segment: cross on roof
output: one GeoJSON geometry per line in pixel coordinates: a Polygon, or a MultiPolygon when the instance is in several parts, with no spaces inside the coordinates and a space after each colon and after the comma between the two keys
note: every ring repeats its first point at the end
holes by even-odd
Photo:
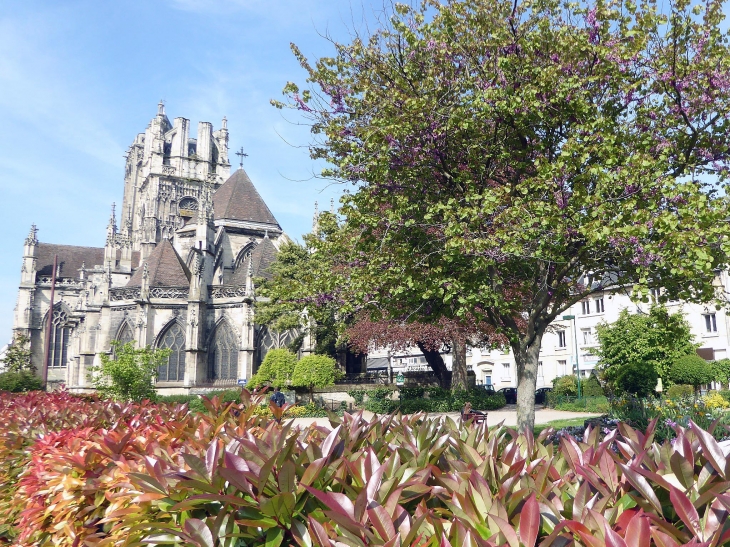
{"type": "Polygon", "coordinates": [[[235,153],[236,155],[240,157],[240,167],[242,170],[243,166],[243,159],[244,157],[248,157],[248,154],[244,153],[244,150],[242,146],[239,151],[235,153]]]}

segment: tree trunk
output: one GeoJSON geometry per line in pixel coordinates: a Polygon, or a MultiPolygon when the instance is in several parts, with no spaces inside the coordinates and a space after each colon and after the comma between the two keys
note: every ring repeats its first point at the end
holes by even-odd
{"type": "Polygon", "coordinates": [[[466,356],[466,345],[465,341],[454,339],[452,343],[452,353],[453,357],[452,364],[452,373],[451,386],[452,390],[461,390],[465,391],[468,390],[466,356]]]}
{"type": "Polygon", "coordinates": [[[439,384],[442,389],[451,389],[451,376],[439,351],[436,351],[427,349],[423,343],[417,341],[417,345],[424,356],[427,362],[439,380],[439,384]]]}
{"type": "Polygon", "coordinates": [[[540,349],[542,334],[538,334],[529,342],[522,339],[519,344],[513,344],[512,349],[515,357],[517,373],[517,424],[519,432],[532,431],[535,423],[535,395],[540,349]]]}

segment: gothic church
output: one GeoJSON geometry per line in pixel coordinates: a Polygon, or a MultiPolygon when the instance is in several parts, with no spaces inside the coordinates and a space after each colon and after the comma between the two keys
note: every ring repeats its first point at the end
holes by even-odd
{"type": "Polygon", "coordinates": [[[230,385],[250,377],[269,348],[284,346],[295,333],[276,336],[254,322],[254,278],[264,277],[286,235],[242,168],[230,175],[226,118],[217,131],[207,122],[198,123],[197,138],[190,138],[190,121],[182,117],[169,121],[162,104],[144,133],[138,134],[127,153],[123,197],[118,227],[114,207],[107,227],[105,247],[81,247],[40,242],[34,225],[25,241],[20,286],[13,327],[15,335],[27,335],[31,341],[32,360],[38,371],[43,371],[46,357],[49,389],[62,383],[71,391],[90,390],[89,367],[100,364],[100,354],[112,352],[111,341],[132,342],[137,346],[168,347],[172,352],[166,365],[160,368],[156,388],[163,394],[202,392],[230,385]]]}

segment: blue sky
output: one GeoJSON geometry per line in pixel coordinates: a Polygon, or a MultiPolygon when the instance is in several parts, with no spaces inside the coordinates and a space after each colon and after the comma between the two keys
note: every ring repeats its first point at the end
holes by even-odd
{"type": "MultiPolygon", "coordinates": [[[[342,189],[311,177],[322,168],[311,161],[304,146],[310,141],[306,127],[295,125],[296,115],[274,109],[268,100],[281,97],[281,90],[288,80],[304,83],[305,75],[290,52],[289,44],[294,41],[309,58],[331,54],[331,45],[320,35],[327,34],[342,40],[376,16],[384,5],[376,0],[193,0],[56,1],[12,0],[4,2],[0,22],[0,187],[5,212],[0,217],[0,345],[9,340],[20,273],[23,243],[32,222],[38,224],[40,241],[76,245],[103,246],[111,202],[121,202],[125,150],[155,115],[158,101],[164,98],[168,117],[187,117],[195,129],[198,121],[211,121],[217,130],[224,115],[228,118],[231,151],[243,146],[249,154],[244,167],[286,232],[295,239],[310,230],[314,201],[329,208],[330,198],[339,196],[342,189]]],[[[237,157],[231,153],[231,163],[237,165],[237,157]]]]}

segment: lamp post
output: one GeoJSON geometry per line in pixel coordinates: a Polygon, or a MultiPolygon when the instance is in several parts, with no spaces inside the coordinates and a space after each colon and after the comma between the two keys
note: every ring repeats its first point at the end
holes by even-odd
{"type": "Polygon", "coordinates": [[[573,326],[575,349],[575,361],[576,365],[577,385],[577,390],[578,398],[582,397],[581,396],[581,379],[579,366],[578,347],[578,343],[576,321],[576,315],[563,315],[562,318],[564,320],[573,320],[573,326]]]}

